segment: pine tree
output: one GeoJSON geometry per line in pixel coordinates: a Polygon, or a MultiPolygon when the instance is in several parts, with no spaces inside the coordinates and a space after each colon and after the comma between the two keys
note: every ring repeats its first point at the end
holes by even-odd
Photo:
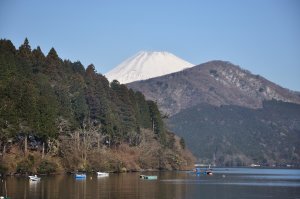
{"type": "Polygon", "coordinates": [[[19,54],[21,57],[28,58],[31,56],[31,48],[29,44],[29,42],[27,38],[25,38],[24,43],[20,46],[18,52],[19,50],[19,54]]]}
{"type": "Polygon", "coordinates": [[[22,73],[22,75],[27,77],[31,75],[32,60],[33,60],[32,56],[31,47],[30,47],[28,39],[26,38],[23,44],[19,47],[18,53],[19,63],[18,61],[19,68],[22,73]]]}
{"type": "Polygon", "coordinates": [[[42,71],[45,66],[45,56],[41,50],[39,46],[37,48],[32,51],[33,59],[32,72],[36,74],[37,73],[42,72],[42,71]]]}
{"type": "Polygon", "coordinates": [[[140,92],[136,92],[135,95],[135,100],[137,101],[139,114],[139,124],[144,128],[151,129],[152,127],[152,122],[150,116],[149,108],[146,100],[145,99],[144,95],[140,92]]]}
{"type": "Polygon", "coordinates": [[[158,135],[160,141],[164,146],[166,143],[166,135],[163,123],[161,116],[161,115],[155,102],[151,101],[147,101],[149,107],[150,115],[152,122],[152,129],[154,133],[158,135]]]}

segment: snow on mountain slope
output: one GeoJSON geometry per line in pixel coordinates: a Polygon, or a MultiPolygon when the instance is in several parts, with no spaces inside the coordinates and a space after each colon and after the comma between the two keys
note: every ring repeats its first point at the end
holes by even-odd
{"type": "Polygon", "coordinates": [[[142,51],[129,58],[107,73],[105,75],[109,81],[116,80],[123,84],[135,81],[147,79],[164,75],[180,71],[184,69],[192,67],[194,65],[186,61],[181,59],[170,53],[166,52],[150,52],[142,51]]]}

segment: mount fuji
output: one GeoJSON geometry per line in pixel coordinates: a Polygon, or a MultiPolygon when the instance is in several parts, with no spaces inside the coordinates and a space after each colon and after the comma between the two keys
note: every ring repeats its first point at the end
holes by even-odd
{"type": "Polygon", "coordinates": [[[172,73],[180,71],[190,67],[195,66],[194,65],[168,52],[155,52],[141,51],[129,58],[124,61],[116,67],[107,73],[105,75],[109,81],[117,79],[120,83],[124,84],[140,80],[144,80],[155,77],[161,76],[172,73]]]}

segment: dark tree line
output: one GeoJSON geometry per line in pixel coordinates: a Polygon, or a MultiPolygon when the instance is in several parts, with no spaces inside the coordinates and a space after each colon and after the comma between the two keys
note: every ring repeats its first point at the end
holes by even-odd
{"type": "Polygon", "coordinates": [[[122,142],[126,142],[132,145],[137,145],[139,141],[140,129],[145,128],[152,129],[162,144],[166,144],[166,139],[164,126],[161,115],[155,102],[150,101],[146,101],[144,96],[139,92],[135,92],[116,81],[109,83],[105,76],[97,73],[94,66],[90,65],[85,69],[83,65],[79,62],[72,62],[68,60],[61,60],[53,47],[45,57],[39,46],[32,50],[27,39],[24,42],[17,50],[10,40],[1,39],[0,42],[0,139],[2,148],[8,140],[20,134],[37,136],[45,141],[50,138],[58,139],[59,135],[77,129],[83,128],[87,123],[91,123],[95,126],[99,127],[99,132],[106,137],[109,145],[116,145],[122,142]]]}

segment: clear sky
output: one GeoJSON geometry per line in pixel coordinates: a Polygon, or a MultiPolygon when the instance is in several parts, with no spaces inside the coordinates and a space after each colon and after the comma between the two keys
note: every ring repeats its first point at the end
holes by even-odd
{"type": "Polygon", "coordinates": [[[18,49],[27,36],[33,50],[38,44],[46,55],[50,48],[54,47],[61,58],[73,61],[81,61],[84,67],[93,62],[98,72],[103,73],[107,72],[127,58],[142,50],[168,51],[194,64],[198,64],[215,59],[229,61],[255,74],[259,74],[284,87],[294,90],[300,91],[300,0],[294,0],[193,0],[97,0],[93,1],[57,0],[46,1],[36,0],[0,0],[0,38],[10,39],[18,49]]]}

